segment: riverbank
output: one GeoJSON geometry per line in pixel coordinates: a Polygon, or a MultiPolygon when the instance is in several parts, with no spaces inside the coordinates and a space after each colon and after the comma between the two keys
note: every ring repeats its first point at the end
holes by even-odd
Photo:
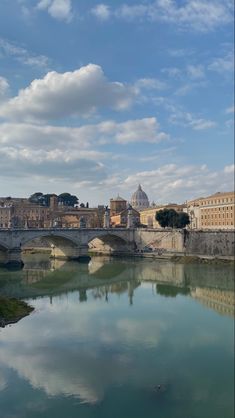
{"type": "MultiPolygon", "coordinates": [[[[166,260],[174,262],[185,263],[214,264],[227,264],[234,265],[235,259],[233,256],[216,256],[200,255],[180,253],[164,252],[150,251],[136,252],[131,254],[121,251],[114,253],[116,254],[109,253],[105,253],[97,251],[89,251],[87,255],[91,257],[98,256],[125,257],[148,258],[166,260]]],[[[30,254],[46,254],[50,255],[51,251],[51,248],[45,247],[37,247],[33,248],[29,247],[23,250],[23,254],[27,255],[30,254]]]]}
{"type": "Polygon", "coordinates": [[[17,322],[24,317],[30,314],[34,309],[33,307],[29,306],[26,302],[19,300],[15,298],[8,298],[1,296],[0,297],[0,327],[4,327],[9,324],[12,324],[17,322]]]}
{"type": "Polygon", "coordinates": [[[164,260],[171,261],[175,263],[181,263],[188,264],[192,263],[203,264],[209,264],[230,265],[234,265],[235,261],[234,257],[223,257],[207,256],[199,255],[201,256],[195,255],[175,254],[165,253],[161,254],[157,254],[153,252],[154,253],[148,253],[136,254],[135,257],[139,257],[164,260]]]}

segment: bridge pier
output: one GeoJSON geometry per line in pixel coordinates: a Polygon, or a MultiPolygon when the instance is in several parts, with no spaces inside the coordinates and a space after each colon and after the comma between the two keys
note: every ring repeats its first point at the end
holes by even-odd
{"type": "Polygon", "coordinates": [[[16,248],[9,249],[6,253],[4,265],[9,268],[23,268],[24,264],[21,257],[21,249],[20,247],[16,247],[16,248]]]}

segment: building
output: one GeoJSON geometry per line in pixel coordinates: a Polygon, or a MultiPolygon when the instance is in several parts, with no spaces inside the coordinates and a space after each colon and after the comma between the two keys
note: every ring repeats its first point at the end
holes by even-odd
{"type": "Polygon", "coordinates": [[[142,189],[140,183],[136,191],[137,192],[134,192],[131,198],[131,206],[138,211],[140,211],[144,209],[149,208],[149,200],[147,195],[142,189]]]}
{"type": "Polygon", "coordinates": [[[234,295],[234,291],[216,289],[212,288],[200,288],[196,287],[195,289],[191,290],[191,296],[196,299],[200,301],[201,303],[223,315],[228,315],[234,317],[235,303],[234,295]]]}
{"type": "Polygon", "coordinates": [[[105,210],[104,206],[98,206],[98,208],[71,208],[62,205],[58,205],[56,196],[52,196],[50,199],[50,206],[48,207],[29,202],[29,199],[12,199],[8,198],[6,199],[2,198],[0,202],[0,228],[48,228],[52,227],[71,228],[89,227],[92,228],[103,227],[103,219],[105,210]]]}
{"type": "Polygon", "coordinates": [[[118,195],[116,198],[114,198],[110,199],[110,217],[111,217],[118,214],[127,209],[127,201],[118,195]]]}
{"type": "Polygon", "coordinates": [[[3,203],[0,207],[0,228],[10,228],[14,210],[13,206],[4,204],[3,203]]]}
{"type": "Polygon", "coordinates": [[[31,203],[26,199],[5,198],[1,200],[0,205],[0,228],[8,228],[12,227],[19,228],[41,228],[50,226],[50,212],[49,208],[32,203],[31,203]]]}
{"type": "Polygon", "coordinates": [[[219,192],[204,198],[200,198],[192,201],[187,202],[187,206],[185,211],[188,213],[191,221],[190,228],[195,229],[235,229],[235,192],[219,192]]]}
{"type": "Polygon", "coordinates": [[[185,205],[179,205],[175,203],[170,203],[166,205],[160,205],[148,208],[140,211],[140,223],[144,225],[147,225],[148,228],[162,228],[156,219],[156,213],[161,210],[166,209],[173,209],[177,212],[181,212],[185,209],[185,205]]]}
{"type": "Polygon", "coordinates": [[[60,210],[59,208],[51,213],[52,221],[53,226],[63,228],[103,228],[103,221],[105,209],[104,206],[98,206],[98,208],[76,208],[64,210],[60,210]]]}
{"type": "MultiPolygon", "coordinates": [[[[119,213],[110,217],[111,226],[114,227],[122,227],[126,228],[128,224],[128,213],[129,209],[127,208],[125,209],[119,213]]],[[[132,218],[132,222],[134,227],[140,225],[140,213],[136,210],[132,208],[131,210],[132,218]]]]}

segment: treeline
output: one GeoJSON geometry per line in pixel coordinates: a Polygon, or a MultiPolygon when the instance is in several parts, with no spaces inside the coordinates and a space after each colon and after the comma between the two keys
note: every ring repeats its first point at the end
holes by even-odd
{"type": "MultiPolygon", "coordinates": [[[[51,206],[50,205],[50,198],[52,197],[56,197],[58,202],[58,204],[65,206],[71,207],[78,206],[79,204],[79,200],[77,196],[76,195],[72,195],[69,193],[62,193],[58,195],[54,194],[44,194],[41,192],[36,192],[29,197],[29,201],[32,203],[38,204],[47,207],[51,206]]],[[[85,207],[89,208],[89,203],[87,202],[86,204],[82,203],[81,202],[80,207],[85,207]]]]}

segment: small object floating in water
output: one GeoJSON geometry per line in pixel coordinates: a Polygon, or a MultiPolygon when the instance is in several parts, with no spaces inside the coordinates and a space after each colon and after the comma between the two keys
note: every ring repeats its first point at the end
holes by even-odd
{"type": "Polygon", "coordinates": [[[159,393],[162,393],[166,391],[166,386],[162,384],[157,384],[159,385],[154,386],[154,390],[159,393]]]}

